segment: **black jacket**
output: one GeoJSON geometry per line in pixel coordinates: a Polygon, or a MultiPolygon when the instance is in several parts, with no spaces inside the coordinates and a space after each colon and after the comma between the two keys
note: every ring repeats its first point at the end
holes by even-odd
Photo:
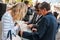
{"type": "Polygon", "coordinates": [[[30,14],[31,16],[33,13],[32,9],[29,7],[25,17],[24,16],[23,21],[29,21],[30,14]]]}
{"type": "Polygon", "coordinates": [[[31,40],[55,40],[57,27],[58,27],[58,24],[55,17],[53,16],[51,12],[50,12],[41,19],[37,21],[36,25],[35,25],[32,27],[36,26],[37,28],[37,32],[27,33],[29,32],[23,32],[23,37],[26,38],[30,39],[31,40]]]}

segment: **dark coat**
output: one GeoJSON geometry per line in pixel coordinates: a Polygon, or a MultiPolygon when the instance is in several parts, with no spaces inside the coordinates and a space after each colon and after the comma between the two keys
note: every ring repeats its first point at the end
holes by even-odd
{"type": "Polygon", "coordinates": [[[28,23],[31,24],[36,24],[39,19],[40,20],[43,16],[41,14],[38,19],[38,20],[36,20],[37,16],[37,13],[34,13],[32,20],[28,23]]]}
{"type": "Polygon", "coordinates": [[[34,14],[33,13],[32,9],[29,7],[28,6],[28,10],[25,17],[24,16],[23,21],[27,21],[28,23],[30,16],[30,15],[34,14]]]}
{"type": "Polygon", "coordinates": [[[36,21],[37,13],[34,13],[32,20],[28,23],[30,24],[36,24],[36,21]]]}
{"type": "Polygon", "coordinates": [[[43,19],[38,20],[36,24],[34,25],[33,26],[33,27],[37,27],[37,32],[27,33],[29,32],[23,32],[23,37],[26,38],[30,39],[31,40],[55,40],[57,28],[58,26],[58,24],[55,17],[53,16],[51,12],[49,12],[49,13],[42,18],[43,19]]]}

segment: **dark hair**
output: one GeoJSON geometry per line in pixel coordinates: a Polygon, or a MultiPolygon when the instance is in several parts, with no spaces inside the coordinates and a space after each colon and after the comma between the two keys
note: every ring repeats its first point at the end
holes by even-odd
{"type": "Polygon", "coordinates": [[[51,10],[50,9],[50,4],[46,2],[43,2],[43,4],[42,2],[40,6],[39,4],[39,8],[42,9],[46,8],[47,11],[51,10]]]}
{"type": "Polygon", "coordinates": [[[24,2],[26,5],[29,4],[29,1],[24,1],[24,2]]]}
{"type": "Polygon", "coordinates": [[[59,13],[55,12],[53,13],[56,18],[57,18],[58,14],[59,13]]]}
{"type": "Polygon", "coordinates": [[[35,7],[37,10],[40,3],[37,3],[35,6],[35,7]]]}

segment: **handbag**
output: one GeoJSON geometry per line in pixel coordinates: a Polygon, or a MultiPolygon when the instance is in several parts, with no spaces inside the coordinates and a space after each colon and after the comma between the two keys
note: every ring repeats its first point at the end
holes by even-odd
{"type": "Polygon", "coordinates": [[[12,34],[11,31],[12,30],[9,30],[7,36],[7,40],[21,40],[21,38],[17,35],[12,34]]]}

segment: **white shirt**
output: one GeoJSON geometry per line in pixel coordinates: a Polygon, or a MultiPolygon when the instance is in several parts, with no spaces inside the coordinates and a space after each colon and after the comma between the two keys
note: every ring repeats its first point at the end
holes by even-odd
{"type": "Polygon", "coordinates": [[[42,15],[37,15],[36,20],[37,21],[42,15]]]}
{"type": "Polygon", "coordinates": [[[8,12],[7,12],[3,15],[2,20],[2,40],[6,40],[8,31],[11,30],[12,30],[12,33],[16,34],[16,30],[18,30],[18,27],[15,27],[14,24],[13,19],[10,13],[8,12]]]}

